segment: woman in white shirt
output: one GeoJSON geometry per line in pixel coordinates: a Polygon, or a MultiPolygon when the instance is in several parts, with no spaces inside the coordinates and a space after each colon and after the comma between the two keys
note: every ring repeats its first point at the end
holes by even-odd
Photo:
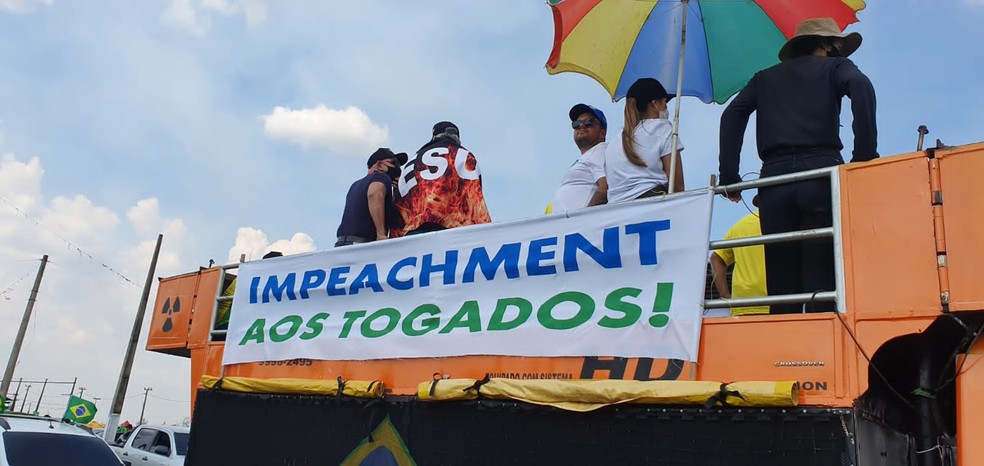
{"type": "MultiPolygon", "coordinates": [[[[640,78],[628,90],[625,101],[624,124],[621,136],[610,141],[605,154],[607,182],[609,186],[608,203],[623,202],[666,193],[672,153],[672,123],[668,120],[667,103],[672,98],[658,80],[651,78],[640,78]]],[[[684,149],[678,139],[677,169],[675,175],[675,192],[684,190],[682,165],[678,153],[684,149]]]]}

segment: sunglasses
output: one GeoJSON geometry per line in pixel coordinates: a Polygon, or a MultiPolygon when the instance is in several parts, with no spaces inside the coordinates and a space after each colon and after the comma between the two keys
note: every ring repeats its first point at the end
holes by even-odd
{"type": "Polygon", "coordinates": [[[599,124],[599,121],[595,119],[589,119],[585,120],[576,120],[571,123],[572,128],[576,130],[582,127],[586,128],[590,128],[594,126],[599,124]]]}

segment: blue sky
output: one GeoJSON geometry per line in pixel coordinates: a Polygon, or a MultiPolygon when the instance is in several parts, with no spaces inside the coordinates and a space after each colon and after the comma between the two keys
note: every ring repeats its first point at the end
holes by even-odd
{"type": "MultiPolygon", "coordinates": [[[[78,375],[106,415],[140,290],[106,268],[142,284],[157,232],[166,234],[158,276],[174,275],[245,254],[255,259],[272,247],[289,253],[331,247],[348,185],[364,173],[364,161],[377,145],[412,152],[428,139],[432,123],[446,118],[459,123],[464,144],[479,157],[489,209],[495,222],[539,215],[576,152],[566,114],[571,105],[582,100],[605,110],[614,134],[621,128],[621,103],[612,103],[601,86],[581,74],[548,75],[543,68],[554,38],[550,8],[541,1],[458,2],[206,0],[108,1],[0,0],[0,197],[0,308],[0,317],[11,324],[0,329],[0,348],[10,348],[40,255],[52,257],[16,377],[69,380],[78,375]]],[[[852,58],[873,81],[878,95],[879,152],[884,156],[913,151],[920,123],[951,146],[984,140],[984,99],[980,89],[983,0],[871,1],[850,29],[863,34],[864,44],[852,58]]],[[[139,351],[130,393],[152,385],[147,417],[155,421],[178,421],[187,415],[188,361],[139,351]]],[[[681,126],[687,187],[704,187],[717,168],[717,122],[723,107],[684,97],[681,126]]],[[[719,237],[745,211],[743,206],[717,200],[712,236],[719,237]]],[[[758,172],[751,126],[743,155],[742,173],[758,172]]],[[[56,413],[64,399],[48,392],[42,407],[56,413]]],[[[849,106],[845,101],[845,155],[851,148],[849,106]]],[[[140,411],[134,397],[124,408],[124,418],[135,419],[140,411]]]]}

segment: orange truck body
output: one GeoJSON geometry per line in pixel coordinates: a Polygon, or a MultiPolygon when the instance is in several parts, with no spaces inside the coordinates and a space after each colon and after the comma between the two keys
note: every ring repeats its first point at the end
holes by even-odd
{"type": "MultiPolygon", "coordinates": [[[[418,384],[436,375],[480,379],[486,375],[524,379],[564,378],[661,379],[726,381],[755,380],[798,380],[800,406],[852,408],[869,392],[895,388],[889,381],[904,380],[904,361],[937,345],[947,346],[955,321],[978,327],[984,312],[984,214],[984,184],[974,179],[984,172],[984,147],[984,143],[887,157],[861,164],[839,166],[845,312],[704,318],[698,363],[662,360],[610,358],[554,358],[479,356],[400,360],[338,361],[302,360],[240,364],[221,367],[224,341],[210,341],[222,269],[215,267],[161,280],[146,349],[191,358],[192,403],[202,375],[271,378],[282,377],[322,379],[382,380],[392,395],[415,395],[418,384]]],[[[948,367],[956,404],[957,444],[967,446],[984,435],[984,342],[978,339],[972,348],[962,348],[948,367]]],[[[957,448],[960,464],[984,464],[984,448],[957,448]]]]}

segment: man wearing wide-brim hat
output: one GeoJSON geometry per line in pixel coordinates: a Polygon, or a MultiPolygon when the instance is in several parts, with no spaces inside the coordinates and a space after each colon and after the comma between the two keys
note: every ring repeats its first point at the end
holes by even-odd
{"type": "MultiPolygon", "coordinates": [[[[839,135],[841,101],[844,96],[850,97],[853,116],[854,148],[851,163],[877,159],[876,98],[871,82],[848,57],[858,49],[862,41],[859,33],[843,33],[833,18],[808,19],[799,25],[795,34],[779,51],[780,64],[758,72],[728,106],[721,117],[720,140],[720,181],[725,185],[740,182],[739,163],[743,136],[750,114],[756,112],[758,154],[763,162],[760,177],[770,177],[845,163],[839,152],[844,148],[839,135]]],[[[766,245],[765,254],[769,296],[834,290],[834,261],[832,239],[820,239],[766,245]]],[[[759,192],[762,234],[768,234],[831,226],[831,190],[826,178],[761,188],[759,192]]],[[[806,305],[773,305],[770,313],[834,310],[830,303],[806,305]]],[[[735,202],[741,198],[740,193],[732,192],[726,196],[735,202]]]]}

